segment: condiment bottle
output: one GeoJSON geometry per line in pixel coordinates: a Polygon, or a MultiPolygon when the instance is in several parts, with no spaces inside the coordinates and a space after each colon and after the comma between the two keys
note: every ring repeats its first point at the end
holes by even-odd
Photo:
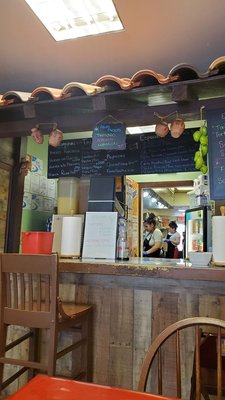
{"type": "Polygon", "coordinates": [[[129,250],[127,238],[127,227],[126,220],[123,218],[121,218],[119,222],[119,231],[117,243],[117,259],[120,260],[129,260],[129,250]]]}

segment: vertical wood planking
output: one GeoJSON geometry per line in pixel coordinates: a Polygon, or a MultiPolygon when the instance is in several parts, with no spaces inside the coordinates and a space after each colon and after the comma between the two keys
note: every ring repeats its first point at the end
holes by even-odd
{"type": "Polygon", "coordinates": [[[138,383],[142,365],[146,354],[151,343],[152,315],[152,291],[148,290],[134,290],[134,315],[133,338],[133,389],[137,390],[138,383]]]}
{"type": "MultiPolygon", "coordinates": [[[[193,370],[193,366],[195,345],[195,334],[194,329],[190,328],[180,332],[180,338],[181,360],[181,379],[182,395],[184,399],[190,399],[190,393],[191,385],[188,385],[187,382],[191,382],[191,378],[193,370]]],[[[191,291],[185,291],[187,290],[179,292],[178,307],[178,320],[201,315],[199,312],[199,295],[195,294],[191,291]]]]}
{"type": "MultiPolygon", "coordinates": [[[[86,346],[82,346],[82,349],[78,349],[80,348],[74,350],[72,356],[72,368],[73,372],[75,375],[80,372],[84,370],[84,364],[78,362],[78,360],[84,360],[84,358],[87,354],[87,350],[86,346]]],[[[75,303],[78,304],[89,304],[89,287],[86,285],[77,285],[76,284],[74,293],[75,299],[75,303]]],[[[88,332],[88,324],[85,324],[86,326],[83,325],[82,334],[86,336],[87,336],[88,332]]],[[[81,334],[77,333],[76,332],[77,338],[77,339],[81,339],[81,334]]],[[[91,337],[91,341],[92,341],[93,331],[93,327],[92,325],[91,337]]],[[[92,349],[93,351],[93,343],[91,343],[92,349]]],[[[93,368],[93,361],[92,363],[92,370],[93,368]]],[[[90,377],[85,377],[85,379],[86,379],[90,377]]],[[[93,352],[92,355],[93,357],[93,352]]],[[[92,361],[94,360],[89,360],[92,361]]]]}
{"type": "MultiPolygon", "coordinates": [[[[152,311],[153,315],[152,322],[152,340],[157,337],[160,332],[168,326],[178,320],[178,293],[170,293],[162,291],[161,292],[153,292],[152,305],[152,311]]],[[[176,367],[175,344],[175,338],[170,338],[166,344],[162,346],[162,357],[166,356],[164,360],[162,373],[163,389],[163,393],[166,393],[167,396],[176,396],[176,367]]],[[[157,392],[157,368],[156,364],[152,371],[150,383],[151,381],[150,392],[157,392]]]]}
{"type": "Polygon", "coordinates": [[[217,318],[225,320],[225,296],[207,295],[203,295],[199,297],[199,315],[204,316],[217,318]]]}
{"type": "Polygon", "coordinates": [[[127,388],[132,387],[133,383],[133,320],[134,316],[133,295],[133,289],[112,288],[111,291],[111,308],[110,331],[110,335],[109,380],[110,385],[127,388]]]}
{"type": "Polygon", "coordinates": [[[94,286],[89,288],[89,303],[94,305],[94,330],[93,334],[94,364],[94,368],[93,381],[99,384],[105,385],[110,384],[109,369],[109,348],[110,326],[111,310],[110,312],[111,294],[111,289],[106,287],[94,286]]]}

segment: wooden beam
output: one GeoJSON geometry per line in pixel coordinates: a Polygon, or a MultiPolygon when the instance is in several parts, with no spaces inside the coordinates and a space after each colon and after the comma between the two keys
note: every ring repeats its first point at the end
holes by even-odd
{"type": "MultiPolygon", "coordinates": [[[[45,107],[36,105],[36,118],[32,118],[26,119],[22,118],[17,120],[4,121],[4,118],[1,118],[0,127],[0,138],[7,137],[29,136],[31,128],[32,128],[39,123],[52,123],[57,122],[59,128],[64,132],[79,132],[91,130],[93,129],[97,122],[106,116],[106,111],[100,110],[79,110],[75,108],[75,103],[71,102],[74,107],[67,110],[63,115],[59,115],[53,111],[51,107],[54,102],[50,102],[45,107]]],[[[187,102],[151,106],[141,105],[135,108],[123,110],[108,110],[115,118],[124,122],[128,127],[153,124],[156,122],[154,113],[157,112],[162,115],[166,115],[172,112],[177,111],[185,121],[189,121],[199,119],[200,107],[204,105],[207,110],[225,107],[225,98],[213,98],[215,99],[199,100],[191,102],[187,102]]]]}
{"type": "Polygon", "coordinates": [[[179,103],[183,102],[187,102],[195,100],[197,100],[198,97],[196,93],[194,93],[193,89],[189,86],[186,84],[182,84],[178,86],[174,86],[173,88],[171,97],[172,101],[179,103]]]}
{"type": "Polygon", "coordinates": [[[35,105],[32,103],[26,103],[23,105],[24,117],[27,118],[35,118],[36,116],[35,105]]]}
{"type": "Polygon", "coordinates": [[[24,175],[20,174],[20,163],[21,157],[25,156],[26,152],[26,145],[21,146],[21,142],[27,140],[18,138],[15,141],[15,156],[14,161],[15,163],[13,167],[12,172],[10,192],[10,206],[8,212],[8,226],[7,237],[6,244],[7,242],[6,252],[19,252],[20,242],[20,234],[22,214],[22,207],[24,188],[24,175]]]}

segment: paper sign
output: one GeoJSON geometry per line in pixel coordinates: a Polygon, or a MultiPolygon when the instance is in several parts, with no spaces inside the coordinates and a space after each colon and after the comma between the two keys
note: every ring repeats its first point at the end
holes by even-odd
{"type": "Polygon", "coordinates": [[[43,197],[39,195],[32,194],[32,211],[43,211],[43,197]]]}
{"type": "Polygon", "coordinates": [[[25,178],[24,183],[24,192],[30,192],[31,178],[31,174],[29,171],[28,174],[25,178]]]}
{"type": "Polygon", "coordinates": [[[35,156],[32,156],[32,166],[31,171],[32,173],[42,175],[43,171],[43,160],[42,160],[35,156]]]}
{"type": "Polygon", "coordinates": [[[24,192],[23,201],[22,207],[23,209],[27,209],[31,210],[31,207],[32,197],[31,193],[24,192]]]}
{"type": "Polygon", "coordinates": [[[40,176],[40,191],[39,191],[41,195],[46,196],[47,196],[47,178],[44,176],[40,176]]]}
{"type": "Polygon", "coordinates": [[[53,212],[53,199],[48,198],[44,198],[43,201],[43,211],[53,212]]]}
{"type": "Polygon", "coordinates": [[[54,179],[48,179],[47,182],[47,196],[53,198],[55,198],[56,187],[56,183],[54,179]]]}
{"type": "Polygon", "coordinates": [[[30,189],[31,193],[34,193],[39,194],[40,188],[40,176],[36,174],[31,174],[31,180],[30,189]]]}
{"type": "Polygon", "coordinates": [[[84,258],[101,259],[115,259],[116,253],[117,224],[118,216],[117,212],[87,212],[86,216],[84,238],[83,252],[82,257],[84,258]]]}

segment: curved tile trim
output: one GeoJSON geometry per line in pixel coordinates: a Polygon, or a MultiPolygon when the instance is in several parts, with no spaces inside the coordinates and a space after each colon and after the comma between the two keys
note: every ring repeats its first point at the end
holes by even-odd
{"type": "Polygon", "coordinates": [[[131,79],[133,86],[149,86],[157,84],[167,84],[171,82],[175,81],[179,79],[179,76],[177,75],[165,77],[165,76],[152,70],[146,69],[145,70],[141,70],[134,74],[131,79]]]}
{"type": "Polygon", "coordinates": [[[97,95],[97,94],[102,92],[104,91],[104,87],[100,87],[95,85],[91,85],[77,82],[71,82],[67,84],[66,84],[63,89],[62,92],[62,97],[64,97],[71,96],[71,97],[88,95],[89,96],[97,95]]]}
{"type": "Polygon", "coordinates": [[[7,100],[5,101],[12,100],[13,100],[14,103],[27,102],[31,95],[30,93],[17,91],[8,91],[2,96],[2,100],[7,100]]]}
{"type": "Polygon", "coordinates": [[[132,88],[131,79],[127,78],[121,78],[111,75],[107,75],[100,77],[95,83],[96,86],[104,87],[106,91],[115,90],[121,90],[119,89],[125,90],[129,90],[132,88]]]}
{"type": "Polygon", "coordinates": [[[179,80],[185,81],[187,80],[198,79],[202,79],[207,78],[212,75],[209,70],[203,73],[199,71],[196,67],[190,64],[182,63],[175,65],[171,70],[170,69],[169,76],[179,75],[179,80]]]}
{"type": "Polygon", "coordinates": [[[31,101],[54,100],[59,100],[66,97],[81,96],[93,96],[104,91],[126,90],[130,90],[136,87],[144,86],[148,86],[160,84],[167,84],[178,80],[183,81],[195,79],[203,79],[218,74],[225,74],[225,56],[221,56],[213,61],[206,72],[202,73],[197,68],[190,64],[184,63],[177,64],[172,68],[167,77],[150,69],[145,69],[138,71],[130,78],[121,78],[111,75],[105,75],[99,78],[95,83],[89,84],[77,82],[71,82],[65,85],[63,89],[44,87],[39,87],[33,90],[32,94],[18,91],[8,91],[4,94],[0,96],[0,106],[4,106],[15,103],[31,101]]]}
{"type": "Polygon", "coordinates": [[[61,97],[62,89],[53,88],[45,87],[37,87],[31,94],[31,99],[34,98],[38,98],[38,101],[45,100],[53,99],[54,100],[59,100],[61,97]]]}
{"type": "Polygon", "coordinates": [[[209,67],[209,71],[219,70],[218,71],[218,73],[221,74],[225,73],[225,56],[222,56],[218,58],[211,63],[209,67]]]}

